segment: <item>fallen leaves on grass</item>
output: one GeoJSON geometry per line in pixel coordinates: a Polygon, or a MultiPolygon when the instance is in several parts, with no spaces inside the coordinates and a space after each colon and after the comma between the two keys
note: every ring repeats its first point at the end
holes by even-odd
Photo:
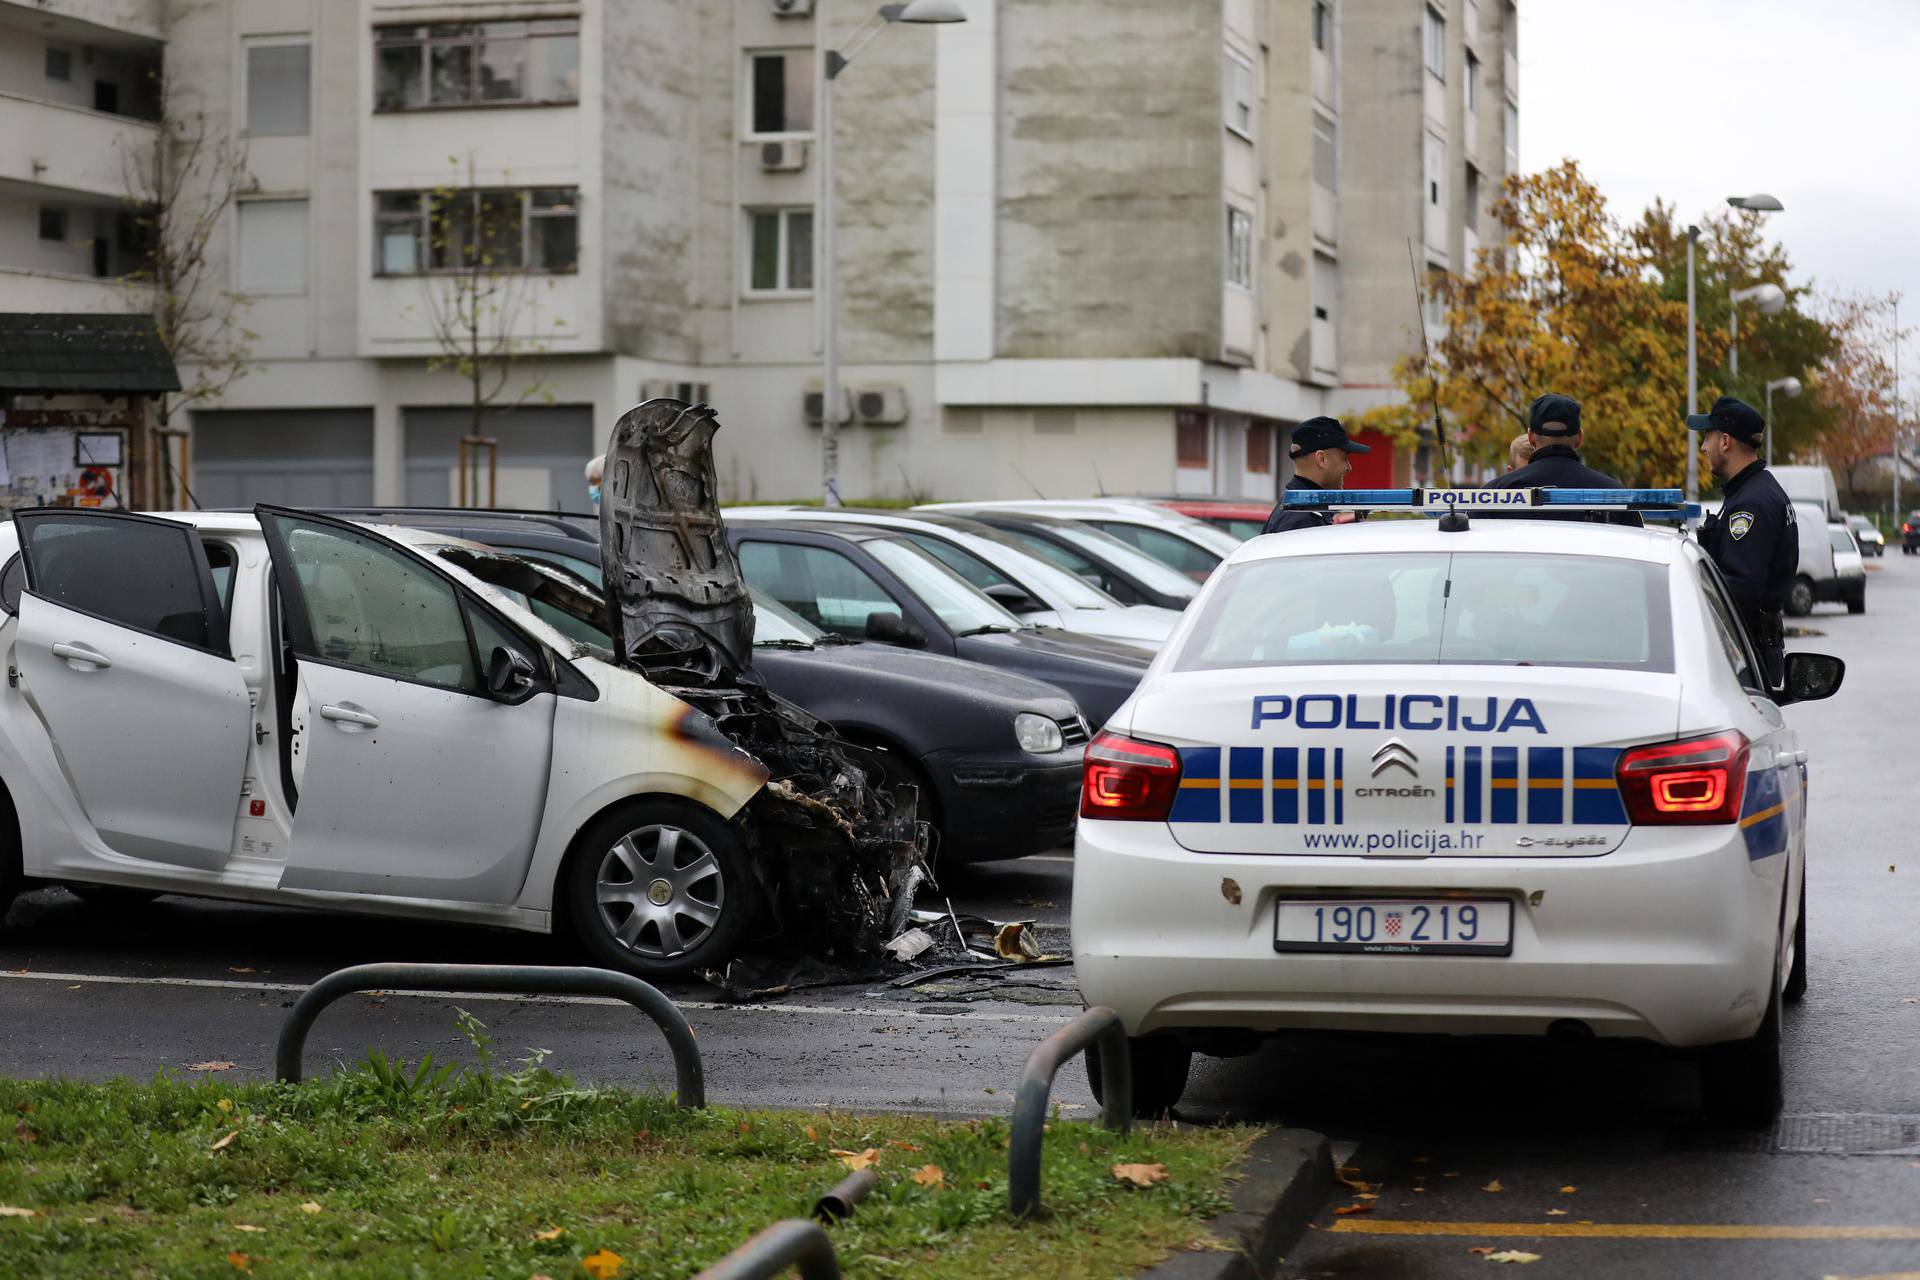
{"type": "Polygon", "coordinates": [[[897,1140],[892,1140],[888,1145],[893,1148],[903,1151],[916,1153],[920,1152],[921,1148],[914,1144],[908,1142],[897,1140]]]}
{"type": "Polygon", "coordinates": [[[0,1205],[0,1218],[31,1218],[39,1216],[39,1211],[20,1207],[0,1205]]]}
{"type": "Polygon", "coordinates": [[[244,1233],[265,1233],[266,1229],[257,1225],[249,1224],[234,1224],[234,1229],[244,1233]]]}
{"type": "Polygon", "coordinates": [[[912,1181],[918,1185],[929,1188],[944,1188],[944,1171],[938,1166],[931,1163],[922,1167],[912,1175],[912,1181]]]}
{"type": "Polygon", "coordinates": [[[311,1201],[301,1203],[299,1208],[302,1212],[311,1215],[316,1215],[323,1212],[323,1206],[317,1202],[311,1201]]]}
{"type": "Polygon", "coordinates": [[[234,1269],[245,1274],[252,1274],[252,1260],[248,1254],[235,1251],[227,1254],[227,1261],[234,1269]]]}
{"type": "Polygon", "coordinates": [[[1141,1187],[1149,1187],[1167,1179],[1168,1175],[1165,1164],[1121,1163],[1113,1165],[1111,1171],[1116,1180],[1129,1183],[1141,1187]]]}
{"type": "Polygon", "coordinates": [[[547,1242],[556,1240],[564,1234],[564,1228],[557,1227],[546,1230],[533,1232],[532,1238],[536,1241],[547,1242]]]}
{"type": "Polygon", "coordinates": [[[815,1128],[811,1124],[803,1127],[805,1135],[808,1141],[813,1142],[818,1142],[818,1136],[815,1128]]]}
{"type": "Polygon", "coordinates": [[[236,1128],[211,1144],[208,1151],[215,1152],[223,1150],[235,1140],[239,1134],[240,1130],[236,1128]]]}
{"type": "Polygon", "coordinates": [[[210,1060],[203,1062],[191,1064],[186,1069],[191,1072],[215,1072],[231,1070],[237,1065],[233,1062],[222,1060],[210,1060]]]}
{"type": "Polygon", "coordinates": [[[1492,1262],[1514,1264],[1529,1264],[1539,1261],[1542,1255],[1518,1250],[1507,1250],[1486,1254],[1486,1260],[1492,1262]]]}
{"type": "Polygon", "coordinates": [[[581,1265],[594,1280],[610,1280],[619,1275],[623,1268],[625,1260],[622,1256],[602,1248],[581,1260],[581,1265]]]}
{"type": "Polygon", "coordinates": [[[877,1163],[880,1153],[877,1148],[868,1148],[859,1152],[841,1149],[832,1149],[831,1154],[836,1155],[849,1170],[856,1172],[870,1167],[877,1163]]]}
{"type": "Polygon", "coordinates": [[[1491,1193],[1500,1193],[1504,1191],[1504,1187],[1496,1177],[1482,1188],[1483,1191],[1491,1193]]]}

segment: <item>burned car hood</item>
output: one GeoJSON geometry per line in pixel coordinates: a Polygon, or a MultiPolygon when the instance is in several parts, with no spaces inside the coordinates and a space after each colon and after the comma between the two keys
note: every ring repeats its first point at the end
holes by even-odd
{"type": "Polygon", "coordinates": [[[602,560],[617,663],[638,672],[706,717],[716,732],[765,766],[770,780],[734,818],[786,941],[834,958],[872,956],[903,921],[928,867],[929,828],[917,818],[918,796],[911,786],[888,787],[878,755],[842,740],[830,726],[770,691],[753,666],[752,602],[719,513],[710,441],[720,425],[712,408],[661,397],[640,405],[620,417],[606,452],[600,527],[602,560]]]}

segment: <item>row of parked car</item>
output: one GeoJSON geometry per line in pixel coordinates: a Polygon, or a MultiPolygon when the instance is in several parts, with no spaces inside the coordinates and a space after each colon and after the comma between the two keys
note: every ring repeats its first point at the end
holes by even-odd
{"type": "MultiPolygon", "coordinates": [[[[899,780],[918,785],[945,865],[1026,856],[1070,842],[1077,815],[1082,747],[1132,690],[1211,570],[1250,533],[1248,504],[1183,501],[1184,513],[1151,498],[1094,501],[943,504],[906,511],[765,507],[728,508],[722,515],[755,603],[754,667],[771,691],[834,725],[845,738],[880,749],[899,780]]],[[[333,512],[370,523],[401,525],[442,537],[441,554],[459,558],[474,544],[558,569],[597,597],[604,583],[596,518],[565,513],[385,508],[333,512]]],[[[610,649],[604,618],[516,595],[516,600],[578,643],[610,649]]]]}

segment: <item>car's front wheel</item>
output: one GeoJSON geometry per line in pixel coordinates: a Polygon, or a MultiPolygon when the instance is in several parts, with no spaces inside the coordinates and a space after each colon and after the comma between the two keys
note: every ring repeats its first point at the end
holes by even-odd
{"type": "Polygon", "coordinates": [[[1791,587],[1785,608],[1786,614],[1796,617],[1804,617],[1811,613],[1815,602],[1813,583],[1807,578],[1803,576],[1796,578],[1791,587]]]}
{"type": "MultiPolygon", "coordinates": [[[[1193,1053],[1186,1045],[1158,1037],[1129,1037],[1127,1042],[1132,1081],[1132,1111],[1135,1118],[1151,1119],[1165,1116],[1177,1104],[1186,1087],[1190,1073],[1193,1053]]],[[[1099,1047],[1089,1046],[1085,1056],[1088,1081],[1095,1099],[1105,1105],[1099,1047]]]]}
{"type": "Polygon", "coordinates": [[[624,805],[599,818],[583,832],[565,871],[564,891],[572,925],[581,944],[599,964],[645,977],[672,976],[722,966],[735,955],[754,914],[755,888],[745,850],[732,828],[713,814],[682,801],[647,800],[624,805]]]}

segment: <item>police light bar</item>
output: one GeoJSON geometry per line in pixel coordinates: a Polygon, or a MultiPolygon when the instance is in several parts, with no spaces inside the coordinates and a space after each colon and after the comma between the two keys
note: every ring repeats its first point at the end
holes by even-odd
{"type": "Polygon", "coordinates": [[[1656,518],[1680,519],[1699,518],[1700,506],[1686,503],[1681,489],[1602,489],[1544,488],[1429,488],[1283,491],[1282,504],[1288,508],[1357,508],[1371,510],[1401,510],[1432,514],[1448,511],[1491,512],[1551,508],[1555,510],[1634,511],[1656,518]]]}

